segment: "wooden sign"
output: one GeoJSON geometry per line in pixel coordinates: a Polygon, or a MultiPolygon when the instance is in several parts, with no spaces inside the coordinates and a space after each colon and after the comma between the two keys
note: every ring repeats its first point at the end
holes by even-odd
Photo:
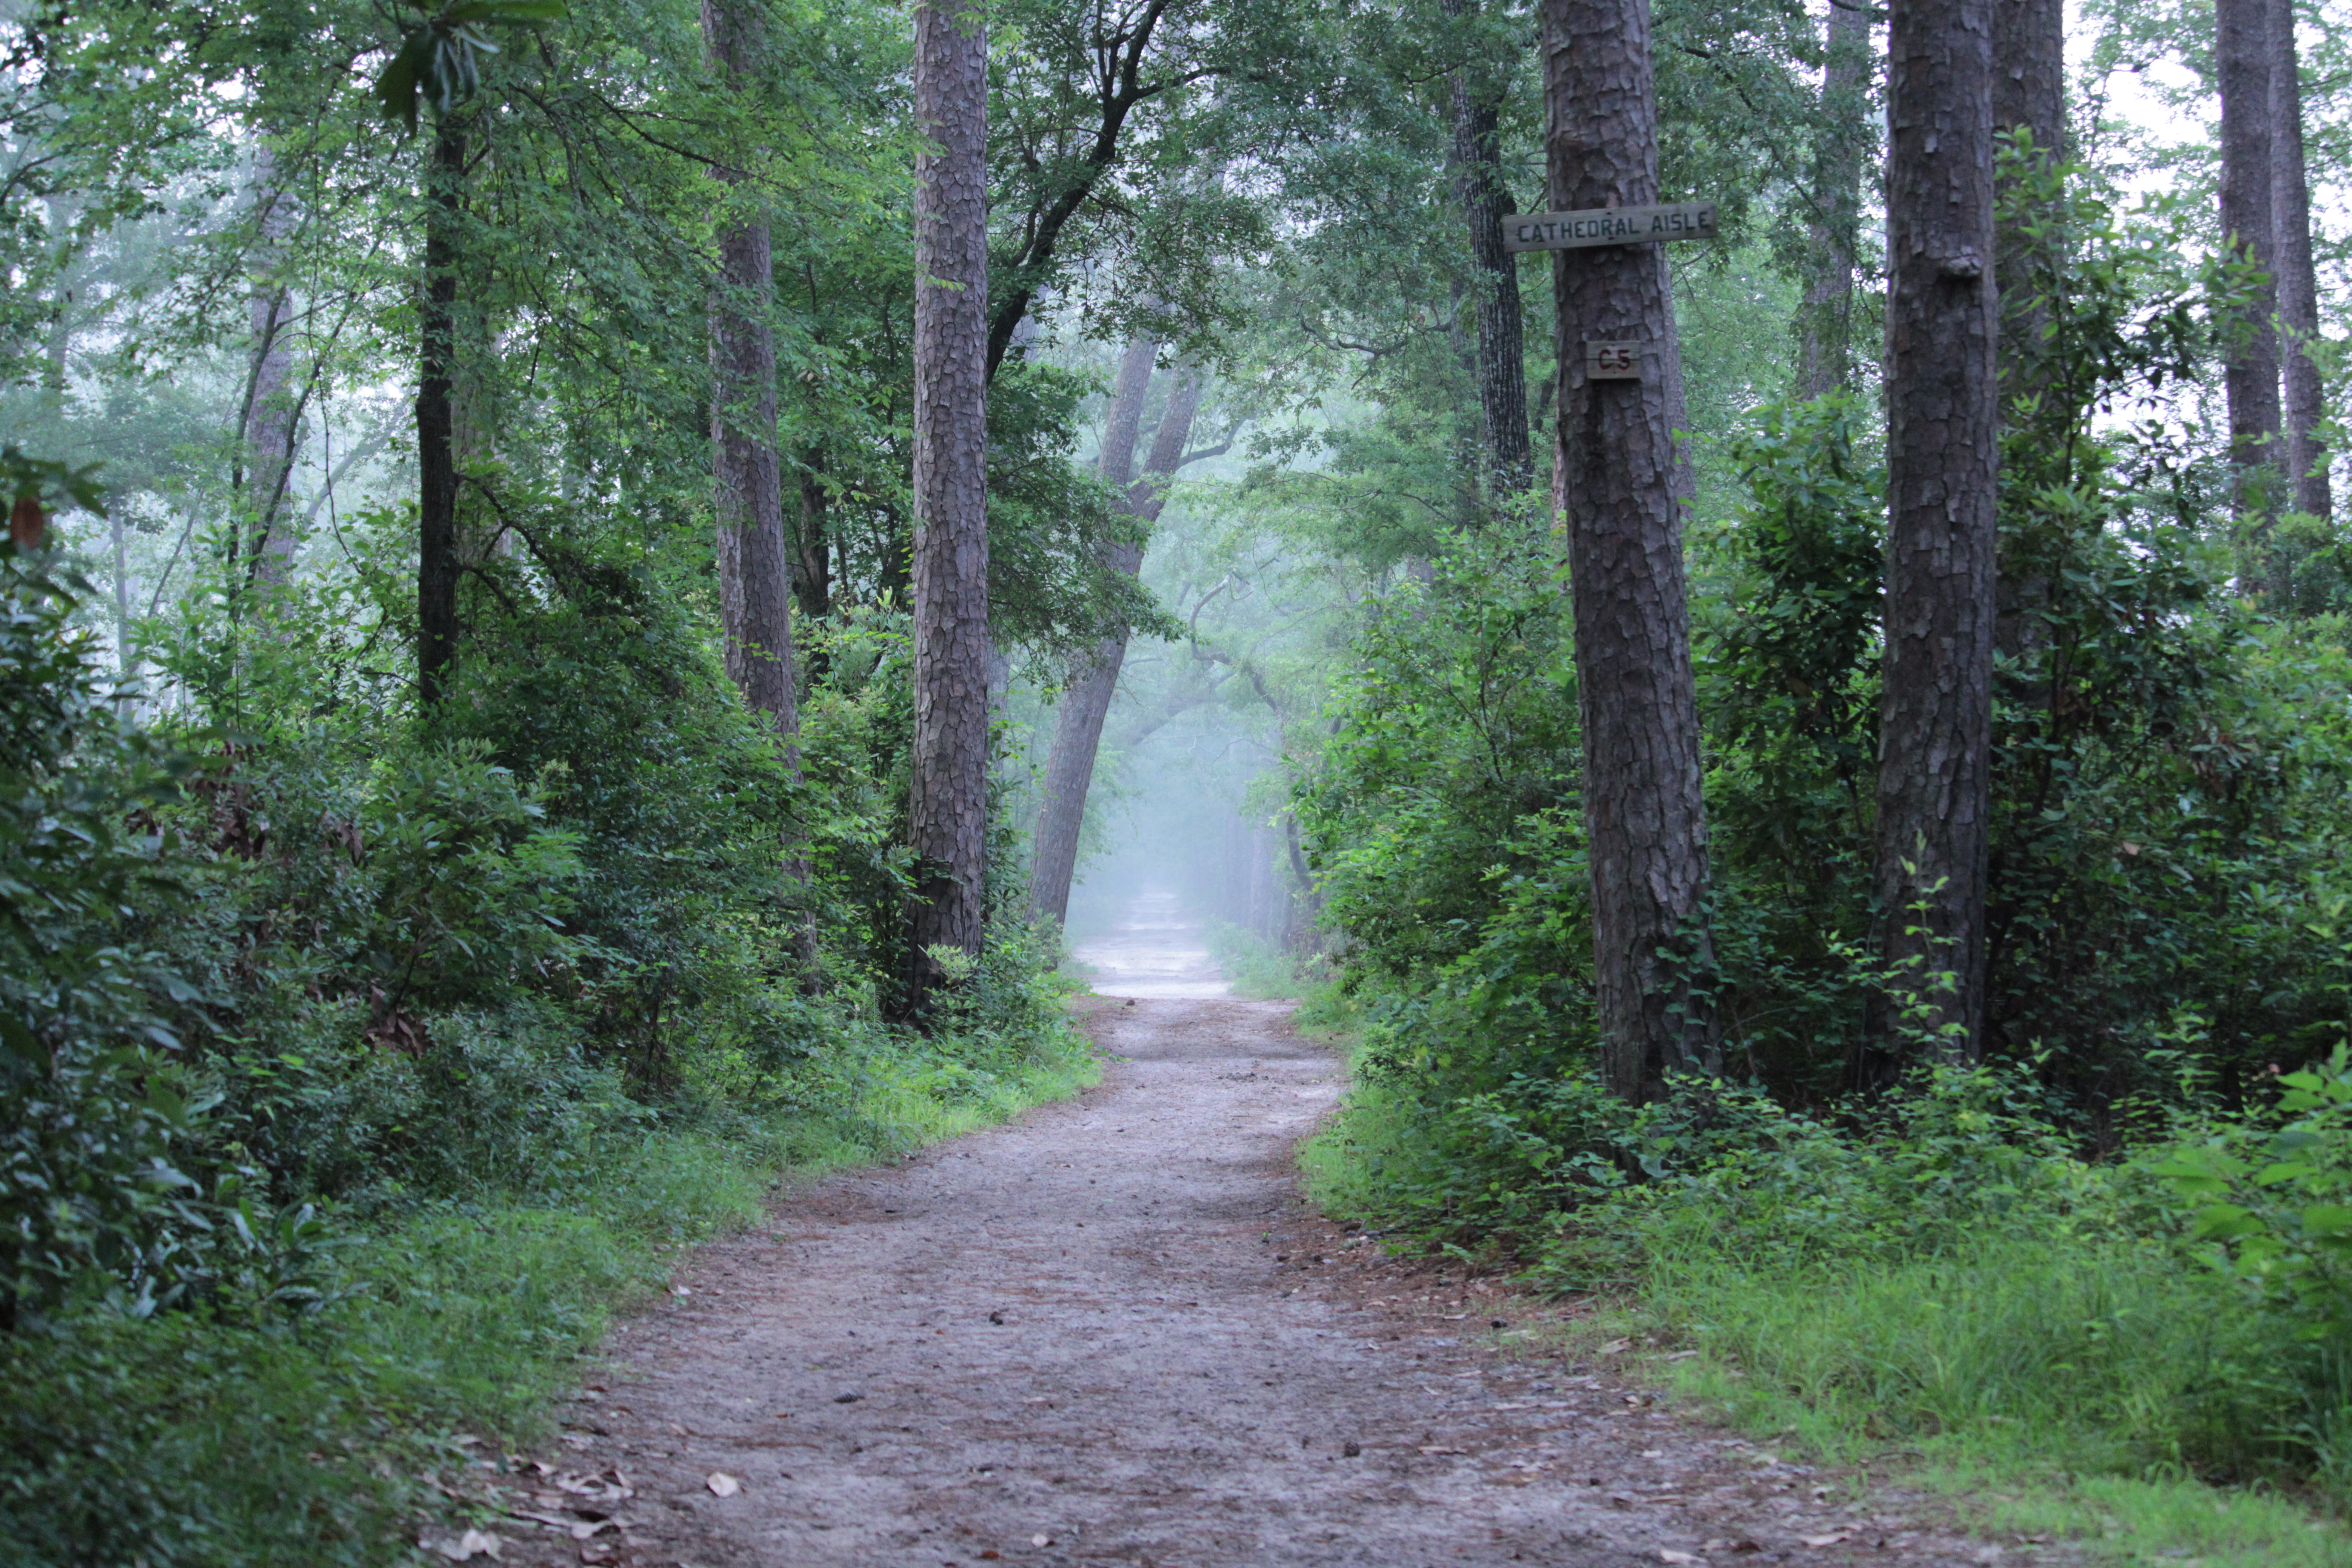
{"type": "Polygon", "coordinates": [[[1640,343],[1627,342],[1587,342],[1585,345],[1586,380],[1642,380],[1640,343]]]}
{"type": "Polygon", "coordinates": [[[1512,215],[1502,219],[1506,251],[1516,252],[1717,238],[1717,204],[1711,201],[1653,206],[1608,208],[1571,212],[1512,215]]]}

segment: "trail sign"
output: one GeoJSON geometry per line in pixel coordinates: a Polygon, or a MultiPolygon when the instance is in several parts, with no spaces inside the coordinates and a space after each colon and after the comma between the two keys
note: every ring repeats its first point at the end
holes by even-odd
{"type": "Polygon", "coordinates": [[[1512,215],[1503,219],[1505,249],[1510,252],[1617,246],[1719,237],[1716,203],[1710,201],[1651,206],[1595,209],[1568,212],[1512,215]]]}
{"type": "Polygon", "coordinates": [[[1641,345],[1637,342],[1589,341],[1585,343],[1587,380],[1612,379],[1639,380],[1643,378],[1640,359],[1641,345]]]}

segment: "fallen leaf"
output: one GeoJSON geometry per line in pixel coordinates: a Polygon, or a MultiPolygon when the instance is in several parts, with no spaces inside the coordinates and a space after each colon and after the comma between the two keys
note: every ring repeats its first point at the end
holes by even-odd
{"type": "Polygon", "coordinates": [[[1701,1558],[1693,1553],[1667,1549],[1660,1549],[1659,1555],[1661,1562],[1671,1564],[1691,1564],[1702,1562],[1701,1558]]]}
{"type": "Polygon", "coordinates": [[[1814,1547],[1824,1547],[1841,1543],[1852,1539],[1852,1531],[1839,1531],[1833,1532],[1819,1535],[1801,1537],[1803,1543],[1814,1547]]]}
{"type": "Polygon", "coordinates": [[[571,1524],[568,1531],[574,1541],[586,1541],[607,1530],[618,1528],[616,1521],[609,1518],[593,1521],[584,1521],[571,1524]]]}
{"type": "Polygon", "coordinates": [[[1055,1544],[1054,1539],[1045,1534],[1040,1533],[1032,1536],[1032,1546],[1042,1548],[1055,1544]]]}
{"type": "Polygon", "coordinates": [[[718,1497],[724,1498],[733,1497],[741,1490],[741,1483],[739,1479],[723,1472],[712,1472],[707,1479],[705,1483],[709,1490],[718,1497]]]}
{"type": "Polygon", "coordinates": [[[604,1564],[615,1563],[620,1560],[621,1545],[616,1542],[593,1542],[582,1545],[579,1558],[583,1564],[604,1564]]]}
{"type": "Polygon", "coordinates": [[[984,1549],[977,1554],[978,1560],[1000,1560],[1001,1554],[993,1549],[984,1549]]]}

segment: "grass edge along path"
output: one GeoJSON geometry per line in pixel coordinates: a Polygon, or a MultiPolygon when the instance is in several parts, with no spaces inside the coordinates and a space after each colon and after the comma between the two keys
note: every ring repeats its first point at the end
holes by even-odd
{"type": "MultiPolygon", "coordinates": [[[[2342,1568],[2352,1563],[2352,1538],[2319,1499],[2267,1484],[2220,1485],[2148,1454],[2144,1432],[2132,1429],[2141,1389],[2117,1385],[2085,1419],[2004,1414],[2041,1398],[2047,1409],[2063,1395],[1966,1386],[1993,1373],[2005,1332],[1995,1314],[2054,1321],[2083,1307],[2084,1319],[2038,1344],[2012,1342],[2011,1375],[2031,1376],[2054,1340],[2096,1341],[2104,1329],[2089,1313],[2103,1309],[2113,1329],[2129,1332],[2134,1310],[2155,1310],[2162,1279],[2140,1282],[2095,1277],[2123,1260],[2056,1243],[2039,1259],[2007,1255],[2014,1237],[1971,1258],[1874,1267],[1856,1259],[1794,1278],[1786,1270],[1748,1268],[1732,1249],[1709,1247],[1700,1227],[1687,1226],[1630,1268],[1631,1280],[1594,1294],[1571,1289],[1556,1258],[1518,1258],[1516,1284],[1557,1299],[1574,1294],[1590,1311],[1558,1326],[1579,1355],[1629,1342],[1642,1350],[1616,1361],[1621,1376],[1670,1392],[1687,1411],[1780,1449],[1948,1498],[1969,1529],[2012,1552],[2045,1542],[2097,1562],[2229,1568],[2342,1568]],[[1936,1418],[1879,1403],[1892,1382],[1918,1383],[1920,1363],[1940,1368],[1955,1385],[1937,1390],[1936,1418]],[[1965,1366],[1956,1342],[1970,1338],[1997,1355],[1965,1366]]],[[[1398,1217],[1381,1200],[1396,1163],[1411,1162],[1412,1120],[1381,1085],[1355,1080],[1335,1115],[1299,1146],[1298,1161],[1308,1198],[1329,1215],[1379,1228],[1398,1217]]],[[[1407,1242],[1399,1232],[1387,1244],[1504,1268],[1507,1261],[1436,1241],[1407,1242]]],[[[2174,1275],[2170,1287],[2205,1300],[2170,1302],[2174,1313],[2224,1301],[2192,1277],[2174,1275]]],[[[2083,1362],[2042,1370],[2098,1378],[2106,1364],[2083,1362]]],[[[2227,1325],[2207,1311],[2201,1324],[2173,1324],[2176,1334],[2227,1325]]]]}
{"type": "Polygon", "coordinates": [[[661,1128],[606,1145],[589,1177],[554,1195],[433,1205],[340,1247],[328,1277],[340,1298],[299,1322],[238,1327],[214,1315],[168,1314],[144,1321],[77,1321],[68,1332],[0,1341],[0,1531],[9,1568],[312,1568],[441,1561],[416,1545],[466,1511],[456,1479],[468,1465],[547,1436],[553,1403],[574,1384],[614,1315],[655,1300],[684,1249],[756,1221],[783,1191],[833,1169],[893,1157],[1076,1093],[1100,1078],[1100,1058],[1074,1026],[1066,1047],[988,1074],[880,1074],[849,1112],[744,1120],[724,1129],[661,1128]]]}

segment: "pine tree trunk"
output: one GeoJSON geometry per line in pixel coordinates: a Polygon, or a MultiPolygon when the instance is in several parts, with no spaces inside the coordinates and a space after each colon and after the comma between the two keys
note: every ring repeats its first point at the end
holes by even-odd
{"type": "Polygon", "coordinates": [[[940,944],[976,953],[982,937],[990,652],[985,449],[987,333],[986,47],[982,10],[970,0],[940,0],[917,8],[914,71],[916,123],[926,142],[917,157],[913,492],[917,512],[912,563],[915,725],[911,761],[910,844],[919,862],[910,996],[919,1011],[938,973],[919,949],[940,944]]]}
{"type": "MultiPolygon", "coordinates": [[[[714,491],[720,606],[727,669],[751,708],[763,716],[797,768],[797,721],[791,621],[792,574],[783,525],[773,333],[767,313],[772,298],[771,237],[768,224],[734,214],[719,237],[720,263],[709,304],[714,491]]],[[[758,68],[761,41],[755,11],[727,0],[704,0],[700,13],[706,51],[714,71],[732,81],[758,68]]],[[[740,170],[719,169],[717,175],[740,194],[746,177],[740,170]]]]}
{"type": "Polygon", "coordinates": [[[454,441],[453,386],[459,218],[466,155],[465,130],[456,118],[444,118],[436,125],[425,207],[425,286],[421,319],[420,386],[415,406],[418,437],[420,520],[418,595],[419,700],[428,708],[437,703],[455,660],[458,636],[457,593],[459,573],[457,504],[458,488],[454,441]]]}
{"type": "MultiPolygon", "coordinates": [[[[2000,399],[2003,407],[2030,406],[2036,399],[2057,393],[2052,383],[2053,359],[2042,339],[2050,321],[2046,295],[2063,260],[2058,212],[2023,210],[2022,198],[2001,184],[1996,166],[1995,279],[2000,310],[1997,358],[2000,399]],[[2014,215],[2004,220],[1999,214],[2005,202],[2014,215]]],[[[2038,162],[2044,173],[2066,156],[2063,0],[1991,0],[1995,71],[1992,94],[1995,135],[2020,131],[2030,134],[2038,162]]],[[[2042,642],[2053,583],[2038,541],[2022,533],[2001,540],[1997,565],[1996,650],[2011,659],[2032,654],[2042,642]]],[[[2047,698],[2038,689],[2018,694],[2037,706],[2047,698]]]]}
{"type": "Polygon", "coordinates": [[[279,275],[292,199],[278,184],[273,153],[266,145],[256,148],[252,183],[257,210],[253,285],[248,302],[251,351],[240,466],[246,508],[252,521],[252,576],[262,589],[260,609],[267,616],[275,595],[267,591],[286,584],[299,540],[286,502],[298,435],[297,412],[292,403],[291,300],[279,275]]]}
{"type": "Polygon", "coordinates": [[[2326,416],[2321,375],[2307,349],[2318,337],[2317,291],[2311,231],[2309,186],[2304,143],[2302,88],[2294,0],[2271,0],[2274,260],[2284,365],[2284,422],[2290,504],[2294,510],[2323,519],[2332,516],[2330,455],[2318,437],[2318,426],[2326,416]]]}
{"type": "MultiPolygon", "coordinates": [[[[1087,795],[1104,723],[1114,696],[1127,641],[1123,635],[1101,640],[1062,699],[1044,785],[1032,871],[1031,896],[1034,916],[1065,921],[1087,795]]],[[[1181,465],[1205,376],[1191,365],[1178,369],[1139,479],[1129,479],[1155,345],[1140,338],[1129,347],[1116,384],[1100,469],[1108,483],[1128,486],[1126,510],[1147,523],[1155,522],[1166,501],[1166,481],[1181,465]]],[[[1106,563],[1130,578],[1139,570],[1142,551],[1134,545],[1115,546],[1106,563]]]]}
{"type": "MultiPolygon", "coordinates": [[[[1584,807],[1591,879],[1602,1069],[1612,1089],[1631,1100],[1659,1096],[1669,1069],[1713,1070],[1719,1057],[1712,1009],[1697,985],[1713,959],[1706,925],[1707,852],[1670,400],[1680,377],[1663,247],[1633,246],[1563,251],[1554,262],[1559,353],[1559,433],[1585,767],[1584,807]],[[1595,340],[1640,343],[1643,379],[1588,381],[1582,343],[1595,340]]],[[[1549,199],[1554,210],[1645,205],[1658,201],[1656,125],[1647,0],[1543,0],[1549,199]]]]}
{"type": "Polygon", "coordinates": [[[1856,1078],[1875,1085],[1898,1069],[1906,1050],[1901,1006],[1915,998],[1950,1058],[1972,1060],[1981,1038],[1996,554],[1998,293],[1994,271],[1991,0],[1895,0],[1891,14],[1887,391],[1890,502],[1876,854],[1882,956],[1905,969],[1895,991],[1874,998],[1856,1078]],[[1955,989],[1933,981],[1949,971],[1955,989]]]}
{"type": "MultiPolygon", "coordinates": [[[[2225,238],[2248,262],[2270,275],[2275,265],[2275,216],[2273,209],[2272,0],[2216,0],[2215,66],[2221,103],[2221,218],[2225,238]]],[[[2272,567],[2269,536],[2273,518],[2282,413],[2275,283],[2266,277],[2232,325],[2223,363],[2234,483],[2233,510],[2241,524],[2249,526],[2266,571],[2272,567]]]]}
{"type": "Polygon", "coordinates": [[[1836,0],[1829,15],[1821,102],[1825,129],[1813,163],[1813,220],[1809,226],[1814,270],[1807,280],[1800,317],[1799,395],[1809,401],[1851,386],[1853,380],[1853,329],[1855,261],[1865,149],[1874,129],[1868,112],[1872,59],[1869,18],[1860,5],[1836,0]]]}
{"type": "Polygon", "coordinates": [[[800,516],[794,542],[797,558],[793,584],[802,615],[819,618],[829,614],[832,606],[832,584],[828,495],[822,479],[826,468],[822,447],[810,449],[800,477],[800,516]]]}
{"type": "MultiPolygon", "coordinates": [[[[1501,173],[1500,95],[1461,68],[1451,74],[1454,188],[1470,239],[1473,304],[1477,331],[1475,366],[1491,498],[1523,492],[1534,480],[1524,357],[1522,312],[1515,258],[1504,248],[1503,221],[1514,208],[1501,173]]],[[[1443,0],[1447,16],[1458,17],[1474,13],[1476,0],[1443,0]]]]}

